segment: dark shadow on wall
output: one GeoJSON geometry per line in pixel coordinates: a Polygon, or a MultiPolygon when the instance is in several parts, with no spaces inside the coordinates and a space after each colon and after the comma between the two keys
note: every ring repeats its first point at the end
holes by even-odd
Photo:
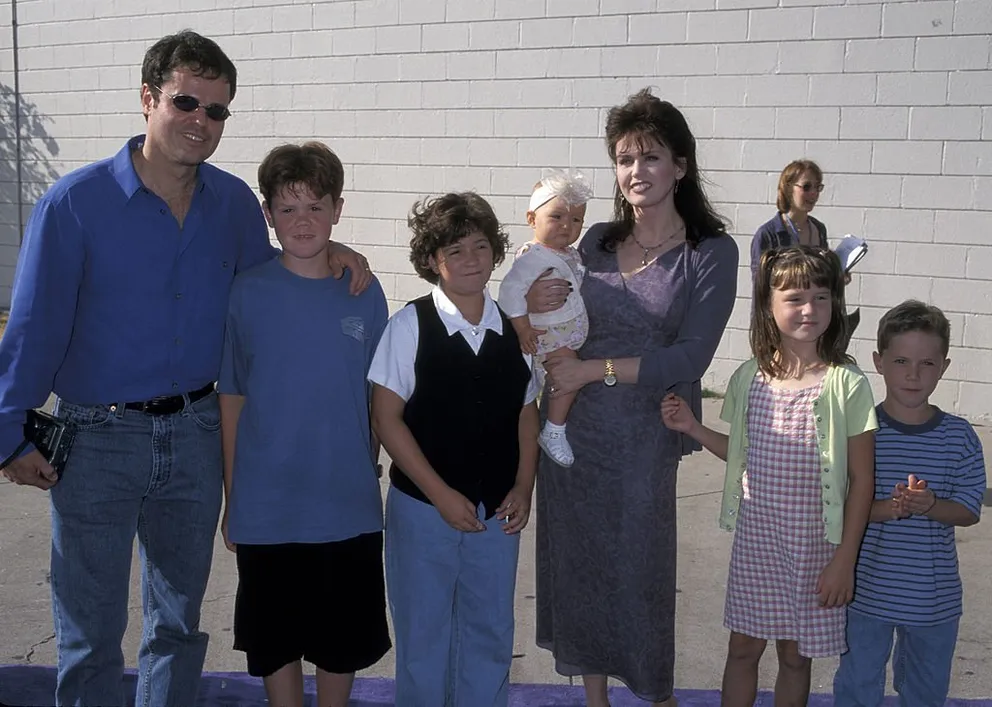
{"type": "Polygon", "coordinates": [[[15,92],[10,86],[0,83],[0,309],[6,309],[9,303],[9,288],[24,225],[34,204],[60,176],[49,161],[59,154],[59,144],[46,130],[52,119],[39,112],[36,105],[22,99],[18,101],[15,92]],[[17,140],[17,122],[18,108],[20,115],[20,141],[17,140]]]}

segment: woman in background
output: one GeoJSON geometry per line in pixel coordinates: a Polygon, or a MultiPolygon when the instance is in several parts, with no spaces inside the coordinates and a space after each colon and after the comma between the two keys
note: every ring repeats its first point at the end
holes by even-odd
{"type": "MultiPolygon", "coordinates": [[[[814,162],[806,159],[791,161],[781,172],[777,191],[777,213],[756,231],[753,237],[750,250],[751,273],[753,282],[763,253],[770,249],[800,245],[829,248],[826,225],[812,216],[810,212],[814,209],[824,188],[822,169],[814,162]]],[[[848,321],[848,338],[852,337],[860,319],[860,309],[845,315],[848,321]]],[[[850,284],[850,274],[846,275],[845,283],[850,284]]]]}

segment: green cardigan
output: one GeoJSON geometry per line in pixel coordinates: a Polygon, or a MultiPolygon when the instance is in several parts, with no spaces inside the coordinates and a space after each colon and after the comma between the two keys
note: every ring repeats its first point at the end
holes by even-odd
{"type": "MultiPolygon", "coordinates": [[[[852,365],[830,366],[825,376],[820,395],[813,402],[821,465],[821,482],[823,517],[827,542],[840,545],[843,529],[843,511],[848,489],[848,438],[879,428],[870,383],[860,369],[852,365]]],[[[756,358],[740,365],[731,378],[721,412],[721,419],[730,424],[727,464],[719,526],[726,530],[734,530],[739,510],[743,476],[747,465],[748,437],[747,430],[748,394],[751,383],[759,373],[756,358]]]]}

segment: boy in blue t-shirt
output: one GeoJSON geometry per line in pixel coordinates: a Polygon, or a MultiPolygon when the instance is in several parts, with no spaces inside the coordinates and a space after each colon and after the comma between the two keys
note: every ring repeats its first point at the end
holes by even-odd
{"type": "Polygon", "coordinates": [[[345,706],[348,702],[355,671],[374,665],[391,647],[386,621],[382,553],[382,506],[377,471],[379,445],[370,432],[367,371],[389,313],[378,281],[358,296],[349,295],[350,274],[337,281],[331,274],[327,254],[331,233],[342,212],[343,165],[334,153],[320,142],[280,146],[268,154],[257,171],[264,213],[283,250],[281,256],[237,276],[231,291],[222,366],[219,382],[226,504],[221,528],[228,548],[236,552],[239,578],[234,625],[234,647],[246,653],[249,674],[262,677],[271,704],[303,706],[302,658],[316,666],[319,705],[345,706]]]}
{"type": "Polygon", "coordinates": [[[855,597],[848,610],[847,633],[848,652],[843,655],[833,683],[836,707],[878,707],[883,701],[887,663],[893,651],[893,632],[896,639],[893,660],[894,686],[903,707],[942,707],[948,695],[952,662],[962,609],[962,589],[955,543],[955,526],[971,526],[979,521],[986,480],[982,444],[969,423],[930,404],[929,399],[948,366],[950,323],[938,308],[910,299],[887,312],[879,322],[875,367],[885,380],[886,398],[876,409],[880,428],[876,433],[876,495],[856,568],[855,597]]]}

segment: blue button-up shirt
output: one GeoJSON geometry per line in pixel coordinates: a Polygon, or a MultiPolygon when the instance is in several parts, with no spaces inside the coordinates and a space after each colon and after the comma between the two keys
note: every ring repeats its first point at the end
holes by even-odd
{"type": "Polygon", "coordinates": [[[143,144],[144,136],[136,136],[113,158],[82,167],[59,180],[36,204],[26,228],[18,262],[8,326],[0,344],[0,459],[13,451],[22,440],[25,410],[43,405],[51,391],[71,403],[100,404],[143,400],[195,390],[218,378],[229,292],[235,274],[274,257],[257,197],[244,181],[207,163],[200,166],[189,212],[181,228],[164,201],[141,184],[130,155],[143,144]]]}

